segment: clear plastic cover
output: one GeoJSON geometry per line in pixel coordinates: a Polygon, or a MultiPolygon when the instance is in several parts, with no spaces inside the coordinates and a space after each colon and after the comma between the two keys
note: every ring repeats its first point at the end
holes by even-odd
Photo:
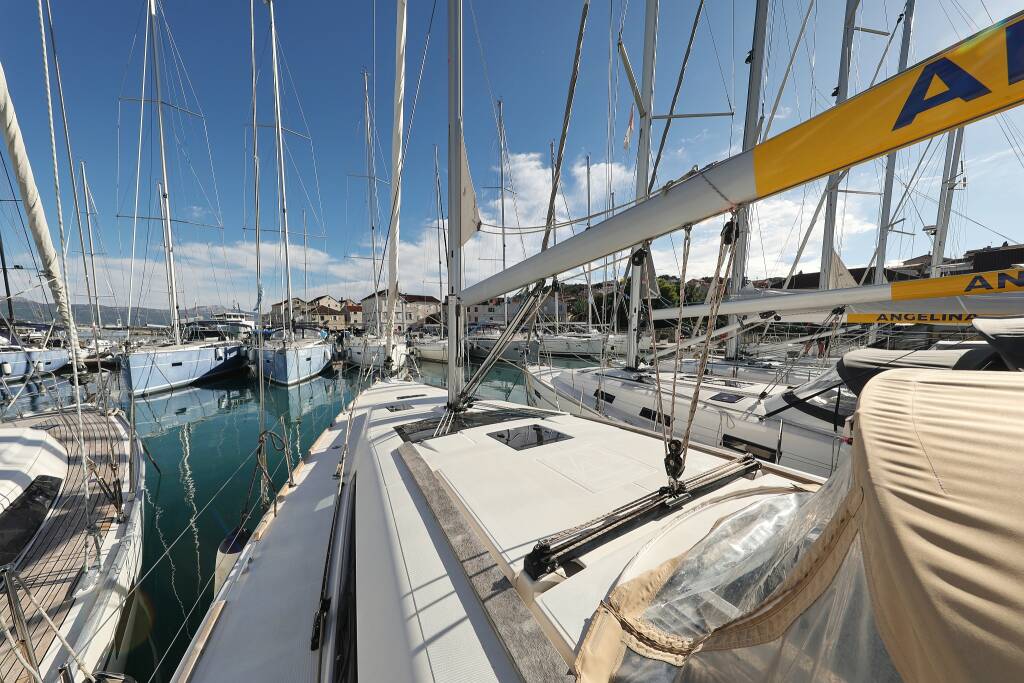
{"type": "Polygon", "coordinates": [[[833,580],[819,598],[793,622],[780,638],[754,646],[717,650],[699,650],[679,666],[647,658],[628,648],[612,680],[621,683],[645,682],[732,683],[747,681],[809,682],[816,681],[871,681],[875,683],[893,683],[901,680],[877,631],[866,582],[860,540],[856,539],[833,580]]]}
{"type": "Polygon", "coordinates": [[[877,631],[866,579],[859,537],[854,540],[842,565],[831,583],[818,599],[793,622],[781,638],[751,647],[712,651],[703,649],[686,660],[675,680],[697,683],[735,683],[739,681],[870,681],[874,683],[889,683],[901,680],[877,631]]]}
{"type": "Polygon", "coordinates": [[[850,469],[848,461],[844,461],[833,477],[816,493],[795,492],[762,500],[728,518],[688,552],[642,614],[642,620],[660,631],[689,640],[701,638],[720,626],[752,610],[774,592],[832,518],[850,487],[850,469]]]}

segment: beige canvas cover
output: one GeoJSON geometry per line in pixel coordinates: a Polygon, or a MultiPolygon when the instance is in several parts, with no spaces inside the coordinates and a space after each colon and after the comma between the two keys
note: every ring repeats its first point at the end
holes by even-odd
{"type": "Polygon", "coordinates": [[[1024,454],[1020,451],[1024,436],[1024,379],[1018,373],[894,370],[875,378],[861,395],[853,457],[854,474],[864,490],[862,532],[865,564],[878,627],[897,669],[906,680],[1024,680],[1024,454]]]}

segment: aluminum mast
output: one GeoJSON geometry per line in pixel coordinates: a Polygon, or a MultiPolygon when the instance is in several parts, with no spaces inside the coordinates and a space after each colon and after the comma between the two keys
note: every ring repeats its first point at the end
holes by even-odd
{"type": "MultiPolygon", "coordinates": [[[[761,126],[759,113],[765,49],[765,38],[768,8],[768,0],[757,0],[754,22],[742,147],[742,151],[748,151],[756,145],[761,126]]],[[[729,294],[734,295],[739,293],[744,285],[750,228],[749,207],[745,205],[738,208],[736,215],[738,230],[737,241],[735,245],[733,270],[728,289],[729,294]]],[[[740,335],[736,335],[728,339],[726,355],[730,358],[735,358],[738,352],[740,335]]],[[[737,324],[736,318],[730,316],[728,324],[737,324]]],[[[685,283],[680,283],[680,294],[685,292],[685,283]]]]}
{"type": "MultiPolygon", "coordinates": [[[[834,247],[834,235],[837,217],[839,185],[840,181],[839,174],[835,173],[828,178],[821,263],[819,278],[819,289],[830,289],[834,247]]],[[[842,41],[838,83],[836,91],[836,102],[837,106],[846,101],[849,89],[849,73],[856,14],[860,0],[847,0],[842,41]]]]}
{"type": "Polygon", "coordinates": [[[462,343],[462,236],[461,232],[463,176],[461,163],[463,139],[462,132],[463,79],[462,0],[449,0],[449,31],[448,60],[449,64],[448,111],[448,201],[449,207],[448,230],[448,359],[447,373],[448,406],[451,411],[457,407],[464,383],[462,343]]]}
{"type": "Polygon", "coordinates": [[[947,136],[947,146],[945,158],[943,182],[941,187],[933,243],[930,266],[930,277],[938,277],[941,273],[941,267],[944,262],[945,245],[952,209],[953,193],[956,185],[961,155],[964,131],[962,127],[950,132],[947,136]]]}
{"type": "Polygon", "coordinates": [[[399,266],[399,238],[401,189],[404,157],[402,145],[403,136],[407,0],[397,0],[395,62],[395,75],[392,132],[392,148],[391,211],[388,242],[388,253],[389,273],[387,302],[388,312],[386,335],[386,358],[394,358],[395,313],[399,296],[398,270],[399,266]]]}
{"type": "MultiPolygon", "coordinates": [[[[650,135],[655,69],[659,0],[647,0],[645,14],[644,50],[643,54],[640,111],[640,120],[636,169],[636,188],[635,197],[638,203],[648,196],[650,155],[650,135]]],[[[643,266],[633,265],[631,271],[627,341],[626,352],[626,366],[634,368],[638,365],[639,338],[638,333],[640,307],[643,298],[641,286],[646,283],[643,266]]],[[[634,257],[645,245],[633,248],[634,257]]],[[[649,265],[653,266],[648,252],[645,257],[649,265]]]]}
{"type": "Polygon", "coordinates": [[[175,344],[181,344],[181,335],[176,286],[176,275],[174,262],[173,241],[170,211],[163,114],[163,107],[161,96],[160,68],[157,29],[157,0],[151,0],[150,7],[151,48],[153,57],[154,93],[154,105],[157,113],[158,133],[160,148],[161,173],[160,194],[162,219],[164,236],[170,319],[172,335],[175,344]]]}
{"type": "Polygon", "coordinates": [[[283,244],[286,287],[287,311],[288,319],[285,326],[287,341],[294,342],[294,319],[292,285],[291,280],[286,187],[279,78],[278,55],[278,42],[274,11],[274,0],[266,0],[269,8],[271,38],[274,99],[275,131],[277,165],[278,187],[281,215],[281,237],[283,244]]]}
{"type": "MultiPolygon", "coordinates": [[[[885,264],[887,249],[887,239],[890,228],[892,196],[895,176],[896,156],[895,152],[886,156],[886,162],[878,237],[875,260],[874,284],[885,284],[885,264]]],[[[916,0],[907,0],[904,12],[900,51],[898,66],[898,73],[906,70],[909,60],[913,18],[916,0]]]]}

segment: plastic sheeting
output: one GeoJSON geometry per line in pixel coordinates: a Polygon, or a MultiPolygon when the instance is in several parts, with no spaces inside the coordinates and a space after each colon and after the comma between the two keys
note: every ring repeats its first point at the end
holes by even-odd
{"type": "Polygon", "coordinates": [[[706,537],[680,555],[616,587],[596,612],[577,656],[576,669],[582,681],[692,681],[698,683],[734,681],[930,681],[1020,680],[1024,669],[1024,475],[1020,455],[1024,405],[1019,399],[1024,386],[1021,373],[904,369],[884,373],[867,384],[854,419],[854,451],[821,490],[801,501],[783,492],[722,518],[706,537]]]}
{"type": "Polygon", "coordinates": [[[688,659],[674,680],[692,683],[735,683],[739,681],[765,681],[794,683],[818,681],[862,681],[874,683],[889,683],[901,680],[877,631],[868,591],[859,538],[853,542],[844,562],[824,593],[794,621],[781,637],[752,647],[699,651],[688,659]]]}

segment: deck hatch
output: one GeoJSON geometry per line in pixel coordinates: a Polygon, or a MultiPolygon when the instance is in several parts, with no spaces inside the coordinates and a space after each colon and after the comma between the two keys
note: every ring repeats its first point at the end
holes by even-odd
{"type": "Polygon", "coordinates": [[[413,407],[409,404],[405,403],[399,403],[386,406],[386,409],[390,412],[399,412],[411,409],[413,407]]]}
{"type": "Polygon", "coordinates": [[[615,400],[616,396],[600,389],[596,389],[593,394],[595,398],[603,402],[608,404],[612,404],[615,400]]]}
{"type": "Polygon", "coordinates": [[[558,413],[528,408],[509,408],[493,410],[471,410],[458,413],[453,418],[447,415],[425,419],[396,426],[395,431],[406,442],[418,443],[439,436],[455,433],[467,429],[498,424],[509,421],[534,418],[542,419],[558,413]],[[439,433],[438,427],[442,421],[449,424],[448,428],[439,433]]]}
{"type": "Polygon", "coordinates": [[[538,424],[533,424],[520,427],[490,433],[486,435],[496,440],[515,450],[520,451],[561,441],[567,440],[573,437],[538,424]]]}
{"type": "Polygon", "coordinates": [[[744,397],[740,394],[725,392],[720,392],[710,397],[709,400],[733,404],[741,400],[744,397]]]}

